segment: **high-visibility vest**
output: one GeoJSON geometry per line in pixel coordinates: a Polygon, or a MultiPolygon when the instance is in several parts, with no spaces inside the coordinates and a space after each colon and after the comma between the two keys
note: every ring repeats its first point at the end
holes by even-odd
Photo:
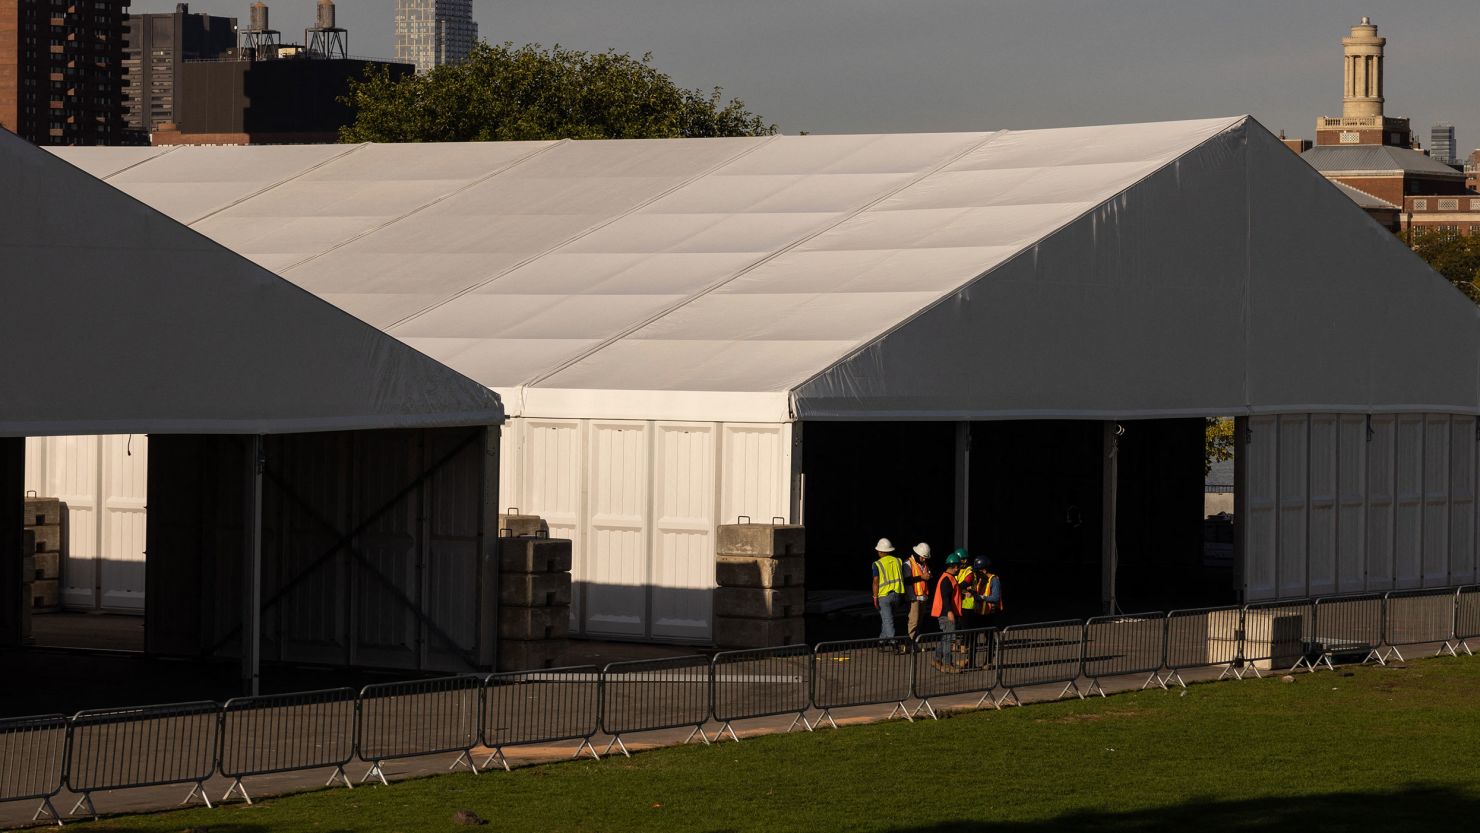
{"type": "Polygon", "coordinates": [[[962,594],[961,587],[956,578],[947,573],[943,573],[937,582],[935,596],[932,606],[931,616],[936,617],[942,616],[948,609],[953,612],[959,612],[962,606],[962,594]],[[946,602],[948,598],[952,600],[950,608],[946,608],[946,602]]]}
{"type": "Polygon", "coordinates": [[[881,598],[892,593],[897,594],[904,594],[904,585],[902,577],[902,565],[899,558],[891,555],[884,555],[875,562],[878,573],[878,587],[877,596],[881,598]]]}
{"type": "Polygon", "coordinates": [[[912,558],[906,562],[908,568],[910,580],[910,591],[912,596],[918,598],[926,598],[929,594],[928,581],[925,574],[925,567],[916,560],[912,558]]]}
{"type": "MultiPolygon", "coordinates": [[[[974,574],[972,568],[968,566],[963,568],[959,571],[956,579],[961,587],[969,588],[973,586],[973,578],[974,574]]],[[[963,610],[974,610],[976,606],[975,599],[972,595],[966,595],[961,602],[961,606],[963,610]]]]}
{"type": "MultiPolygon", "coordinates": [[[[991,595],[999,578],[994,574],[988,572],[975,575],[973,591],[984,599],[991,595]]],[[[981,613],[985,615],[1001,611],[1003,607],[1002,600],[999,594],[998,602],[983,601],[981,613]]]]}

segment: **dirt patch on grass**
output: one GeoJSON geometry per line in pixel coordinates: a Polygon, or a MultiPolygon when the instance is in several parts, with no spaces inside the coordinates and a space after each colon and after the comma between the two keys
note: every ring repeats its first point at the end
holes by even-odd
{"type": "Polygon", "coordinates": [[[1073,714],[1052,718],[1039,718],[1031,721],[1036,724],[1065,725],[1072,725],[1091,724],[1116,719],[1138,717],[1143,713],[1138,709],[1122,709],[1114,711],[1073,714]]]}

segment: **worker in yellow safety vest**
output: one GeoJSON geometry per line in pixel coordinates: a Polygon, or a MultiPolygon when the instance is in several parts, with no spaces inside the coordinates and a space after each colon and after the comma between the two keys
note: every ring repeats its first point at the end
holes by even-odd
{"type": "Polygon", "coordinates": [[[969,577],[961,582],[969,594],[969,607],[967,601],[963,601],[963,608],[967,609],[970,626],[976,628],[985,627],[993,623],[993,616],[1003,610],[1001,578],[990,571],[990,560],[985,556],[975,556],[968,571],[963,571],[963,575],[969,573],[969,577]]]}
{"type": "Polygon", "coordinates": [[[901,559],[893,555],[894,549],[889,539],[881,538],[876,545],[876,553],[877,557],[872,566],[872,593],[873,605],[879,612],[881,623],[880,639],[895,639],[895,606],[904,598],[905,586],[903,575],[904,569],[901,559]]]}
{"type": "Polygon", "coordinates": [[[931,557],[931,549],[928,543],[920,542],[912,548],[912,557],[905,562],[908,595],[910,604],[907,625],[907,634],[912,641],[918,637],[922,621],[926,618],[930,595],[930,585],[933,575],[928,563],[931,557]]]}

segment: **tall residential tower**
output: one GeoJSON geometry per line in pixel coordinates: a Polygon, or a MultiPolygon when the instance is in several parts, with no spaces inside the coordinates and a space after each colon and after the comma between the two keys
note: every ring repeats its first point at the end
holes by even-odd
{"type": "Polygon", "coordinates": [[[187,3],[178,3],[175,12],[133,15],[126,24],[124,62],[127,72],[126,94],[127,122],[130,130],[148,133],[176,121],[176,110],[183,66],[187,61],[218,60],[236,46],[237,24],[236,19],[191,12],[187,3]]]}
{"type": "Polygon", "coordinates": [[[398,61],[414,64],[418,72],[426,72],[439,65],[459,63],[467,58],[477,38],[477,24],[472,20],[471,0],[397,0],[395,27],[396,57],[398,61]]]}
{"type": "Polygon", "coordinates": [[[128,0],[0,0],[0,125],[39,145],[78,145],[115,144],[124,141],[123,44],[128,0]]]}

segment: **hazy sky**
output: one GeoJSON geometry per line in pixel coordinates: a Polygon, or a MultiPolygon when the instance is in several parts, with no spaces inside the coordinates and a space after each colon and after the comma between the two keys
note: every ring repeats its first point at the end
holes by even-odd
{"type": "MultiPolygon", "coordinates": [[[[1313,139],[1315,116],[1340,114],[1341,38],[1365,13],[1388,39],[1387,114],[1409,117],[1427,145],[1429,124],[1443,120],[1457,125],[1461,150],[1480,147],[1480,4],[1473,0],[472,0],[482,38],[654,54],[657,66],[688,87],[721,86],[786,132],[896,132],[1023,128],[1252,114],[1273,130],[1313,139]]],[[[391,58],[394,0],[340,0],[338,13],[354,54],[391,58]]],[[[315,0],[269,0],[274,27],[296,42],[312,16],[315,0]]],[[[250,0],[193,0],[191,9],[246,20],[250,0]]],[[[133,13],[174,10],[174,0],[135,0],[133,13]]]]}

